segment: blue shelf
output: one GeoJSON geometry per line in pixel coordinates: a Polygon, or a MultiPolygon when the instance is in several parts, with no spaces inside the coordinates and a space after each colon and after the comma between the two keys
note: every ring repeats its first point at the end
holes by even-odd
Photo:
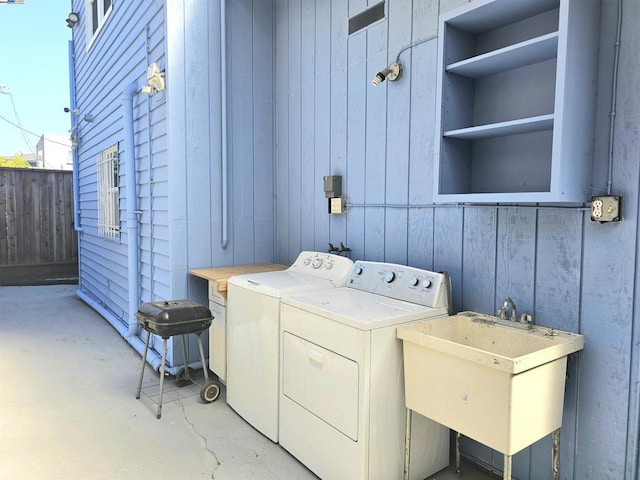
{"type": "Polygon", "coordinates": [[[553,129],[554,115],[552,114],[534,117],[466,128],[447,131],[444,132],[443,136],[449,138],[455,138],[471,140],[532,132],[553,129]]]}
{"type": "Polygon", "coordinates": [[[477,78],[521,67],[556,57],[558,44],[558,31],[503,48],[454,63],[447,66],[445,71],[471,78],[477,78]]]}

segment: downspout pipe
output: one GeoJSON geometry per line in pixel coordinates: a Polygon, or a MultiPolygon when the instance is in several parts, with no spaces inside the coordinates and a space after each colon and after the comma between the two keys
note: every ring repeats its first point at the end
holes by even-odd
{"type": "Polygon", "coordinates": [[[125,338],[129,341],[129,337],[138,336],[138,327],[135,315],[139,306],[139,271],[138,226],[137,192],[134,127],[134,116],[133,103],[135,95],[139,90],[138,82],[133,82],[124,88],[122,96],[125,162],[125,177],[128,242],[128,290],[129,294],[128,303],[129,307],[128,318],[128,328],[125,338]]]}
{"type": "Polygon", "coordinates": [[[221,83],[221,161],[222,167],[221,175],[222,185],[221,189],[222,223],[222,231],[221,248],[225,249],[228,244],[228,155],[227,132],[227,125],[228,119],[227,106],[227,37],[226,14],[226,0],[220,0],[220,41],[221,57],[220,61],[221,83]]]}
{"type": "Polygon", "coordinates": [[[74,228],[76,232],[82,232],[84,231],[81,225],[81,217],[79,197],[79,162],[77,149],[78,147],[78,118],[75,93],[75,60],[73,40],[68,42],[69,69],[70,89],[70,116],[71,126],[72,144],[72,162],[73,166],[72,170],[73,190],[74,224],[74,228]]]}
{"type": "MultiPolygon", "coordinates": [[[[117,317],[110,311],[97,301],[89,296],[83,290],[77,289],[76,295],[105,319],[120,335],[124,337],[131,346],[142,356],[144,353],[144,342],[139,336],[128,336],[129,328],[123,320],[117,317]]],[[[152,348],[148,348],[146,360],[155,371],[159,371],[161,362],[161,354],[152,348]]],[[[164,371],[172,375],[177,375],[183,368],[182,366],[176,367],[171,367],[167,366],[164,371]]],[[[195,362],[189,363],[189,367],[196,369],[203,368],[200,361],[195,362]]]]}

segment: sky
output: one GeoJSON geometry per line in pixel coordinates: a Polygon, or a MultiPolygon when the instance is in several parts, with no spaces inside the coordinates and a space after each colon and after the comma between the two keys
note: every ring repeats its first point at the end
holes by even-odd
{"type": "Polygon", "coordinates": [[[62,110],[69,105],[69,76],[68,43],[71,38],[71,29],[66,26],[66,19],[71,9],[71,0],[25,0],[23,5],[0,4],[0,85],[7,85],[11,94],[3,93],[8,89],[0,87],[0,156],[12,156],[17,153],[28,154],[35,150],[35,146],[43,133],[68,134],[70,127],[70,116],[62,110]],[[27,141],[20,130],[5,120],[18,124],[11,101],[12,97],[22,127],[36,134],[25,133],[27,141]]]}

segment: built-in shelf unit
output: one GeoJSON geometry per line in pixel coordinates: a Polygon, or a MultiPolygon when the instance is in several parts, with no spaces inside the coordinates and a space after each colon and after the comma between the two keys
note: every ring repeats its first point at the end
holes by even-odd
{"type": "Polygon", "coordinates": [[[590,199],[599,31],[600,2],[596,0],[476,0],[440,16],[438,82],[437,93],[441,109],[437,114],[436,131],[434,201],[438,203],[579,203],[590,199]]]}

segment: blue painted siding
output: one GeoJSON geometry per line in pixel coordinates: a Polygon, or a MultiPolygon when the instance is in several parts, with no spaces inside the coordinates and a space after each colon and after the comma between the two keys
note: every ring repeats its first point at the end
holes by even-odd
{"type": "MultiPolygon", "coordinates": [[[[296,0],[277,0],[275,18],[276,56],[276,87],[277,261],[292,262],[302,244],[344,243],[353,249],[353,258],[390,261],[449,271],[453,282],[455,308],[494,313],[506,295],[513,296],[521,312],[531,312],[539,323],[586,334],[587,348],[569,367],[562,436],[561,479],[637,479],[639,402],[638,395],[638,219],[640,102],[636,93],[640,72],[640,62],[634,53],[640,46],[640,34],[631,20],[640,16],[639,3],[625,0],[614,157],[614,193],[624,195],[624,222],[613,226],[591,223],[588,212],[578,209],[482,206],[431,206],[435,112],[436,40],[426,42],[402,53],[404,79],[374,88],[368,84],[375,73],[394,60],[401,47],[437,33],[437,15],[463,4],[467,0],[388,0],[386,19],[348,37],[346,30],[347,18],[372,4],[364,0],[325,0],[310,8],[296,0]],[[343,216],[328,216],[321,188],[323,174],[343,175],[343,190],[353,207],[343,216]],[[312,60],[316,77],[313,91],[305,75],[312,60]],[[313,174],[314,189],[301,190],[300,184],[309,185],[308,174],[313,174]],[[316,96],[313,104],[305,100],[307,90],[316,96]],[[315,23],[315,38],[306,34],[315,23]],[[329,29],[317,28],[331,18],[329,29]],[[392,207],[407,204],[414,208],[392,207]]],[[[603,0],[602,5],[598,92],[598,116],[592,184],[594,194],[605,191],[612,66],[617,5],[614,0],[603,0]]],[[[514,458],[514,475],[521,479],[550,480],[550,441],[547,437],[514,458]]],[[[464,450],[496,468],[502,467],[502,456],[468,440],[464,450]]]]}
{"type": "MultiPolygon", "coordinates": [[[[79,122],[80,194],[83,232],[80,237],[80,287],[127,324],[128,292],[127,244],[136,240],[139,247],[139,301],[190,297],[206,302],[206,293],[197,282],[189,281],[188,268],[274,261],[274,195],[273,6],[270,2],[250,1],[229,2],[227,13],[228,38],[229,172],[229,247],[221,248],[221,91],[220,60],[221,56],[219,3],[202,0],[116,2],[101,32],[87,51],[85,0],[74,0],[73,9],[81,17],[79,28],[74,29],[77,104],[82,116],[89,112],[95,117],[93,123],[79,122]],[[121,235],[117,241],[108,241],[97,235],[96,157],[105,147],[120,143],[121,235]],[[153,61],[166,71],[166,91],[153,95],[137,93],[134,98],[135,152],[123,151],[122,89],[131,82],[146,83],[146,68],[153,61]],[[133,152],[136,164],[137,206],[139,212],[139,239],[128,239],[126,223],[125,163],[133,152]]],[[[170,344],[168,362],[181,364],[181,352],[170,344]]]]}
{"type": "MultiPolygon", "coordinates": [[[[220,57],[219,13],[217,2],[191,0],[115,2],[113,13],[90,49],[86,48],[84,0],[71,3],[82,20],[73,33],[79,115],[93,114],[94,122],[80,122],[78,151],[83,234],[79,245],[81,287],[122,319],[128,310],[126,211],[121,211],[122,236],[117,242],[98,237],[95,157],[106,147],[123,141],[121,91],[132,80],[144,84],[149,61],[166,68],[167,90],[160,95],[135,95],[135,151],[140,217],[140,300],[204,295],[201,289],[188,279],[187,268],[269,261],[292,262],[303,247],[324,250],[328,242],[351,246],[354,258],[391,261],[451,272],[455,307],[493,313],[507,294],[515,298],[520,310],[533,313],[538,323],[585,333],[587,348],[569,368],[562,439],[561,479],[636,479],[638,458],[640,309],[638,248],[639,244],[640,138],[639,60],[640,32],[633,23],[640,15],[639,2],[625,0],[613,171],[614,193],[624,195],[623,223],[612,225],[593,224],[584,210],[462,206],[431,207],[435,116],[436,40],[423,43],[403,52],[404,76],[398,83],[369,86],[374,74],[393,60],[402,46],[437,34],[437,15],[463,4],[465,0],[387,0],[387,18],[349,37],[347,19],[378,0],[241,0],[228,2],[229,103],[229,247],[220,247],[221,216],[220,57]],[[344,215],[327,215],[321,177],[328,174],[343,175],[345,195],[354,206],[344,215]]],[[[607,172],[608,130],[617,1],[602,0],[597,122],[592,184],[594,194],[604,192],[607,172]]],[[[522,480],[551,479],[548,461],[549,439],[544,439],[514,458],[515,475],[522,480]]],[[[501,456],[473,442],[465,442],[465,451],[499,468],[501,456]]],[[[127,192],[123,188],[120,203],[124,209],[127,192]]]]}
{"type": "MultiPolygon", "coordinates": [[[[88,50],[87,45],[85,1],[75,0],[72,9],[82,18],[73,33],[76,79],[76,101],[79,112],[78,146],[81,223],[84,230],[80,235],[80,287],[127,323],[128,301],[127,282],[128,276],[127,261],[126,197],[124,161],[133,153],[124,151],[124,140],[121,96],[125,85],[135,81],[142,84],[146,77],[146,66],[152,62],[164,63],[164,10],[153,2],[123,2],[116,5],[88,50]],[[96,159],[102,150],[114,144],[119,144],[120,158],[119,167],[121,236],[116,240],[106,240],[97,234],[97,208],[96,159]],[[94,117],[92,123],[82,120],[88,114],[94,117]]],[[[139,190],[138,207],[142,212],[140,216],[140,232],[141,270],[140,297],[150,299],[151,292],[161,297],[167,292],[168,282],[153,286],[152,276],[161,277],[157,271],[169,271],[168,252],[161,248],[163,237],[155,238],[162,230],[162,209],[167,207],[166,194],[167,177],[159,172],[151,182],[150,171],[166,164],[166,132],[164,100],[162,95],[152,97],[137,95],[134,101],[136,161],[137,182],[139,190]],[[156,197],[152,202],[151,191],[156,197]]]]}

